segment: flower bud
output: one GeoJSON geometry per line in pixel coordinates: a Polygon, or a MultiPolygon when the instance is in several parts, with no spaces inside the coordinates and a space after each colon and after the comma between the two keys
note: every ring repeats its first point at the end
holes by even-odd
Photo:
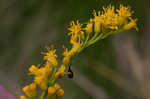
{"type": "Polygon", "coordinates": [[[50,97],[54,95],[56,91],[56,88],[54,87],[49,87],[48,90],[48,96],[50,97]]]}
{"type": "Polygon", "coordinates": [[[26,95],[30,98],[36,97],[37,93],[37,92],[36,84],[35,83],[31,83],[31,84],[26,86],[22,89],[26,95]]]}
{"type": "Polygon", "coordinates": [[[64,90],[63,89],[59,89],[57,92],[57,96],[60,97],[64,95],[64,90]]]}
{"type": "Polygon", "coordinates": [[[138,30],[136,23],[137,19],[133,20],[132,18],[131,20],[127,25],[126,23],[123,27],[124,30],[129,30],[133,28],[135,28],[137,32],[138,30]]]}
{"type": "Polygon", "coordinates": [[[100,22],[95,22],[94,27],[94,31],[95,33],[99,33],[100,31],[100,22]]]}

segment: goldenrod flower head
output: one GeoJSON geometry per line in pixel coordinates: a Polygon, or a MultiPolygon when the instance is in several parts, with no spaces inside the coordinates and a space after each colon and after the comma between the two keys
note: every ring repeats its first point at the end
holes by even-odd
{"type": "Polygon", "coordinates": [[[93,22],[94,21],[95,22],[94,27],[94,31],[95,33],[99,33],[101,31],[105,31],[107,29],[117,30],[118,28],[118,21],[117,14],[115,12],[115,7],[110,5],[111,6],[105,7],[107,8],[103,7],[103,11],[100,15],[100,11],[98,12],[98,16],[95,11],[94,16],[93,22]]]}
{"type": "Polygon", "coordinates": [[[113,30],[117,30],[118,29],[118,25],[117,14],[115,12],[115,7],[110,5],[111,6],[109,6],[105,8],[103,7],[104,12],[103,13],[102,15],[103,23],[102,23],[104,27],[104,28],[108,29],[106,28],[110,29],[109,28],[113,30]]]}
{"type": "Polygon", "coordinates": [[[130,17],[131,16],[133,12],[130,11],[130,7],[128,6],[126,7],[121,4],[119,10],[115,10],[117,11],[119,16],[126,17],[130,17]]]}
{"type": "Polygon", "coordinates": [[[70,51],[69,52],[68,48],[65,48],[65,51],[63,53],[64,58],[63,59],[63,63],[64,65],[68,65],[72,56],[74,56],[77,52],[79,48],[80,50],[81,46],[80,42],[77,42],[72,40],[72,47],[70,51]]]}
{"type": "Polygon", "coordinates": [[[48,90],[48,95],[49,97],[53,96],[56,92],[56,88],[54,87],[49,87],[48,90]]]}
{"type": "Polygon", "coordinates": [[[111,5],[109,5],[109,6],[105,8],[104,6],[103,9],[102,17],[106,18],[110,19],[108,18],[113,18],[115,15],[115,7],[111,5]]]}
{"type": "Polygon", "coordinates": [[[60,97],[64,95],[64,90],[62,89],[58,89],[57,94],[58,97],[60,97]]]}
{"type": "Polygon", "coordinates": [[[73,45],[72,50],[79,50],[77,49],[81,48],[82,44],[79,42],[72,42],[72,47],[73,45]]]}
{"type": "Polygon", "coordinates": [[[136,23],[137,19],[130,19],[130,22],[124,25],[123,28],[125,30],[130,30],[131,28],[135,28],[137,32],[138,30],[136,23]]]}
{"type": "Polygon", "coordinates": [[[58,72],[56,72],[55,77],[56,78],[62,78],[60,77],[64,76],[66,67],[67,66],[63,65],[59,68],[58,72]]]}
{"type": "Polygon", "coordinates": [[[62,73],[64,73],[64,72],[66,68],[65,64],[64,66],[63,64],[59,69],[58,71],[62,73]]]}
{"type": "Polygon", "coordinates": [[[92,20],[91,18],[89,23],[88,21],[88,25],[87,23],[85,30],[87,34],[92,33],[93,23],[92,24],[92,20]]]}
{"type": "Polygon", "coordinates": [[[48,77],[50,73],[51,69],[49,69],[45,67],[40,67],[42,68],[39,68],[35,75],[34,82],[38,84],[42,90],[46,90],[48,81],[48,77]]]}
{"type": "Polygon", "coordinates": [[[63,56],[69,56],[69,52],[68,48],[64,48],[63,56]]]}
{"type": "Polygon", "coordinates": [[[84,39],[84,33],[82,29],[82,24],[80,24],[77,20],[76,22],[72,21],[70,24],[70,28],[68,28],[69,32],[70,30],[69,35],[71,35],[71,41],[70,42],[74,41],[79,42],[84,39]]]}
{"type": "Polygon", "coordinates": [[[82,24],[79,23],[79,21],[74,22],[73,20],[70,24],[70,28],[67,29],[72,32],[69,33],[69,35],[73,35],[73,36],[77,35],[81,35],[85,32],[82,31],[82,24]]]}
{"type": "Polygon", "coordinates": [[[37,93],[37,92],[36,84],[35,83],[31,83],[31,84],[26,86],[22,89],[26,95],[30,98],[36,97],[37,93]]]}
{"type": "Polygon", "coordinates": [[[40,68],[39,68],[37,72],[34,74],[37,76],[46,75],[47,71],[47,68],[46,67],[42,67],[40,68]]]}
{"type": "Polygon", "coordinates": [[[48,81],[48,77],[51,73],[52,69],[52,66],[50,64],[46,63],[45,66],[45,67],[38,68],[34,66],[36,65],[32,65],[29,69],[29,70],[31,73],[31,74],[35,75],[34,80],[35,83],[39,85],[42,90],[46,90],[48,81]]]}
{"type": "MultiPolygon", "coordinates": [[[[100,13],[100,11],[98,12],[98,16],[95,10],[94,11],[94,20],[93,18],[94,24],[94,32],[96,33],[100,33],[101,25],[103,22],[104,24],[104,21],[100,13]]],[[[92,30],[91,29],[91,31],[92,31],[92,30]]]]}
{"type": "Polygon", "coordinates": [[[96,22],[103,23],[104,23],[104,21],[102,17],[103,16],[94,16],[93,22],[94,20],[95,24],[96,22]]]}
{"type": "Polygon", "coordinates": [[[78,49],[82,48],[81,47],[81,44],[76,42],[74,42],[73,45],[72,49],[69,51],[69,55],[72,56],[73,56],[77,53],[78,49]]]}
{"type": "Polygon", "coordinates": [[[18,99],[28,99],[24,96],[20,96],[20,98],[18,99]]]}
{"type": "Polygon", "coordinates": [[[65,63],[66,65],[69,64],[70,60],[71,57],[69,53],[68,48],[63,48],[65,49],[63,53],[64,58],[63,59],[62,61],[64,65],[65,63]]]}
{"type": "Polygon", "coordinates": [[[36,74],[38,70],[38,69],[35,65],[31,65],[29,69],[29,70],[32,74],[36,74]]]}
{"type": "Polygon", "coordinates": [[[62,77],[62,74],[60,72],[56,72],[55,77],[57,79],[62,77]]]}
{"type": "Polygon", "coordinates": [[[63,64],[69,64],[71,56],[67,56],[63,58],[63,64]]]}
{"type": "Polygon", "coordinates": [[[52,64],[48,61],[45,62],[45,67],[47,71],[47,74],[50,75],[52,71],[52,64]]]}
{"type": "Polygon", "coordinates": [[[45,53],[41,53],[45,55],[44,58],[44,60],[49,61],[53,66],[57,66],[58,64],[56,57],[57,59],[56,50],[57,49],[50,49],[49,47],[45,47],[47,48],[47,52],[45,53]]]}
{"type": "Polygon", "coordinates": [[[35,84],[36,82],[42,90],[46,90],[47,88],[48,80],[49,79],[43,76],[39,77],[41,76],[36,76],[34,80],[35,84]]]}
{"type": "Polygon", "coordinates": [[[101,26],[100,22],[95,22],[94,27],[94,32],[96,33],[100,33],[100,30],[101,26]]]}
{"type": "Polygon", "coordinates": [[[118,21],[120,24],[121,26],[130,16],[131,18],[131,16],[133,12],[130,11],[130,7],[126,7],[122,5],[120,5],[120,8],[116,10],[118,14],[118,21]]]}
{"type": "Polygon", "coordinates": [[[98,22],[103,23],[104,21],[102,18],[101,12],[100,11],[96,12],[94,9],[93,13],[94,19],[91,20],[90,18],[91,23],[92,22],[98,22]]]}

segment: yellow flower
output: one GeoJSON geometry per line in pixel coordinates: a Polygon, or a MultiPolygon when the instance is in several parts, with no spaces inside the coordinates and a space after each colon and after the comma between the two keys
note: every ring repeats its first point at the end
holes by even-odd
{"type": "Polygon", "coordinates": [[[35,85],[35,83],[31,83],[31,84],[26,86],[22,89],[26,95],[30,98],[32,98],[36,97],[37,93],[36,83],[35,85]]]}
{"type": "Polygon", "coordinates": [[[132,14],[131,10],[130,12],[130,7],[128,7],[130,6],[126,7],[121,4],[119,10],[117,8],[118,15],[124,17],[130,17],[132,14]]]}
{"type": "Polygon", "coordinates": [[[110,5],[111,6],[105,7],[107,8],[103,7],[103,11],[100,15],[100,11],[98,12],[98,16],[95,11],[94,15],[94,19],[93,20],[95,24],[94,25],[94,31],[95,33],[99,33],[101,31],[105,32],[107,29],[117,30],[118,28],[118,22],[119,24],[118,20],[118,16],[115,12],[115,7],[110,5]]]}
{"type": "Polygon", "coordinates": [[[24,96],[20,96],[20,98],[18,99],[28,99],[24,96]]]}
{"type": "Polygon", "coordinates": [[[82,35],[83,33],[82,28],[81,30],[82,25],[83,24],[81,24],[77,21],[76,20],[76,24],[73,20],[70,24],[70,28],[67,29],[71,31],[69,34],[70,35],[77,35],[75,34],[79,35],[82,35]]]}
{"type": "Polygon", "coordinates": [[[51,63],[53,66],[57,66],[58,64],[56,57],[57,59],[56,50],[57,49],[53,49],[53,50],[47,47],[45,48],[47,48],[47,52],[45,53],[41,53],[45,55],[44,58],[44,60],[51,62],[51,63]]]}
{"type": "Polygon", "coordinates": [[[127,19],[127,18],[131,17],[131,16],[133,12],[130,11],[130,7],[126,7],[122,5],[120,5],[120,9],[118,9],[116,10],[118,14],[118,21],[120,25],[124,24],[127,19]]]}
{"type": "Polygon", "coordinates": [[[65,64],[64,66],[63,64],[59,69],[59,73],[60,71],[63,75],[66,68],[65,64]]]}
{"type": "Polygon", "coordinates": [[[69,51],[69,55],[72,56],[74,56],[81,47],[82,43],[81,45],[79,42],[72,42],[73,46],[71,50],[69,51]]]}
{"type": "Polygon", "coordinates": [[[74,56],[81,47],[81,46],[80,42],[72,41],[72,47],[70,51],[69,52],[68,48],[65,48],[65,51],[63,53],[64,58],[63,59],[63,64],[65,65],[69,64],[71,57],[74,56]]]}
{"type": "Polygon", "coordinates": [[[69,35],[71,35],[71,40],[76,41],[80,41],[82,39],[83,41],[84,37],[84,32],[82,30],[82,24],[80,24],[77,20],[75,23],[73,20],[70,24],[70,28],[68,28],[69,32],[70,30],[69,35]]]}
{"type": "Polygon", "coordinates": [[[63,89],[59,89],[57,92],[57,96],[60,97],[64,95],[64,90],[63,89]]]}
{"type": "Polygon", "coordinates": [[[89,23],[88,21],[88,25],[87,23],[85,30],[87,34],[88,32],[88,34],[92,32],[93,25],[92,20],[91,18],[89,23]]]}
{"type": "Polygon", "coordinates": [[[67,64],[65,65],[69,64],[70,60],[71,57],[69,53],[68,48],[65,48],[65,51],[63,53],[64,58],[63,59],[63,64],[67,64]]]}
{"type": "Polygon", "coordinates": [[[47,70],[47,74],[50,75],[52,71],[52,64],[48,61],[46,61],[45,66],[45,67],[47,70]]]}
{"type": "Polygon", "coordinates": [[[38,70],[38,69],[35,65],[31,65],[29,69],[29,70],[32,74],[36,74],[38,70]]]}
{"type": "Polygon", "coordinates": [[[42,90],[46,90],[47,89],[48,79],[49,78],[43,76],[43,75],[41,76],[35,76],[34,80],[35,84],[36,82],[42,90]]]}
{"type": "Polygon", "coordinates": [[[36,65],[32,65],[29,69],[29,70],[31,73],[31,74],[35,75],[34,80],[35,83],[39,85],[42,90],[46,90],[48,81],[48,77],[51,73],[52,72],[52,68],[51,64],[48,63],[50,62],[46,62],[45,65],[45,67],[38,68],[34,66],[36,65]]]}
{"type": "Polygon", "coordinates": [[[47,75],[51,73],[49,73],[49,69],[45,67],[41,67],[41,69],[40,67],[36,73],[34,80],[34,82],[38,84],[42,90],[46,90],[48,81],[48,76],[50,75],[47,75]]]}
{"type": "Polygon", "coordinates": [[[94,9],[94,20],[93,18],[94,24],[94,32],[96,33],[100,33],[101,28],[101,24],[104,23],[104,19],[103,21],[101,14],[100,16],[100,11],[98,12],[98,16],[95,11],[94,9]]]}
{"type": "Polygon", "coordinates": [[[63,53],[64,58],[63,59],[63,64],[65,65],[69,64],[71,57],[75,55],[77,52],[80,47],[81,49],[81,44],[78,42],[72,41],[72,47],[70,51],[69,52],[68,48],[65,48],[65,51],[63,53]]]}
{"type": "Polygon", "coordinates": [[[123,26],[124,31],[125,30],[129,30],[133,28],[135,28],[138,32],[138,29],[136,23],[137,19],[130,19],[131,21],[123,26]]]}
{"type": "Polygon", "coordinates": [[[62,77],[61,73],[60,72],[56,72],[55,77],[56,79],[57,77],[57,79],[62,77]]]}
{"type": "Polygon", "coordinates": [[[56,78],[62,78],[60,77],[64,76],[66,67],[67,66],[63,65],[59,68],[58,72],[56,72],[55,77],[56,78]]]}
{"type": "Polygon", "coordinates": [[[104,28],[105,29],[109,28],[107,29],[117,30],[118,28],[118,18],[116,13],[115,12],[115,7],[110,5],[111,6],[109,6],[106,8],[103,7],[104,12],[103,13],[101,16],[103,21],[102,20],[102,24],[104,28]]]}
{"type": "Polygon", "coordinates": [[[94,14],[94,19],[90,21],[97,22],[104,23],[104,21],[101,14],[100,15],[100,11],[98,11],[98,15],[94,9],[93,16],[94,14]]]}
{"type": "Polygon", "coordinates": [[[95,22],[94,27],[94,31],[95,33],[99,33],[100,31],[100,22],[95,22]]]}
{"type": "Polygon", "coordinates": [[[63,59],[63,64],[67,64],[65,65],[69,64],[70,60],[71,57],[69,56],[65,56],[63,59]]]}
{"type": "Polygon", "coordinates": [[[56,92],[56,88],[54,87],[49,87],[48,90],[48,95],[49,97],[53,96],[56,92]]]}

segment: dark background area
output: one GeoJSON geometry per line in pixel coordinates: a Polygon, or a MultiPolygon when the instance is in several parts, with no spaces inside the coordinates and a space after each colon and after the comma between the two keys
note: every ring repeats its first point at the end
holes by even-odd
{"type": "Polygon", "coordinates": [[[69,42],[68,29],[69,23],[73,20],[79,20],[80,22],[84,22],[88,20],[92,15],[93,10],[102,10],[102,7],[111,4],[115,6],[115,7],[119,7],[120,4],[129,5],[134,12],[133,16],[139,19],[137,23],[139,30],[139,32],[132,30],[115,35],[109,37],[93,45],[86,49],[78,56],[74,58],[72,65],[72,69],[74,72],[74,78],[70,79],[66,77],[59,81],[64,89],[65,93],[63,99],[150,99],[150,85],[150,44],[149,46],[150,38],[150,0],[10,0],[0,0],[0,79],[0,85],[1,85],[14,95],[18,96],[22,94],[21,88],[25,85],[31,82],[31,77],[28,76],[28,67],[33,64],[39,64],[43,57],[39,54],[44,48],[45,44],[46,45],[54,44],[58,51],[59,57],[63,51],[62,44],[70,48],[69,42]]]}

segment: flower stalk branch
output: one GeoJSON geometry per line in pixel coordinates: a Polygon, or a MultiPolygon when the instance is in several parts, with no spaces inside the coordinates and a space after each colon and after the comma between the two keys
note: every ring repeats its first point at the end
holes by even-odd
{"type": "Polygon", "coordinates": [[[38,95],[38,91],[36,90],[41,90],[42,92],[40,98],[41,99],[60,99],[64,94],[64,90],[60,87],[62,86],[56,82],[66,75],[68,75],[68,77],[73,77],[71,70],[66,71],[66,70],[69,65],[70,68],[71,60],[72,62],[74,56],[78,55],[81,52],[86,48],[107,37],[111,35],[117,34],[134,28],[138,31],[138,29],[136,23],[137,19],[134,19],[132,16],[133,13],[130,8],[122,5],[121,4],[118,10],[114,6],[110,5],[107,7],[103,7],[103,11],[97,11],[99,12],[94,11],[93,18],[90,18],[87,23],[81,23],[77,20],[78,21],[72,21],[68,29],[69,31],[68,36],[69,34],[70,38],[71,49],[63,47],[64,48],[64,52],[62,53],[63,57],[61,64],[59,66],[57,59],[58,57],[56,53],[56,49],[54,49],[54,46],[48,47],[46,47],[46,51],[41,53],[43,55],[44,65],[43,63],[39,65],[31,65],[29,69],[30,74],[34,76],[33,82],[31,84],[27,85],[23,88],[23,92],[24,92],[26,96],[20,96],[20,99],[36,99],[38,95]]]}

